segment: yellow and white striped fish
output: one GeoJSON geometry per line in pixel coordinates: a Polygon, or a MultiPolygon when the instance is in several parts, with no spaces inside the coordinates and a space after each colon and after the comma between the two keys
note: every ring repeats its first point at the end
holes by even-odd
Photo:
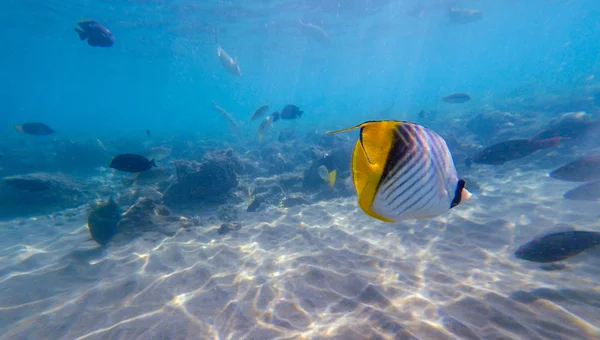
{"type": "Polygon", "coordinates": [[[465,188],[466,182],[459,178],[450,152],[443,138],[428,128],[411,123],[398,121],[369,121],[351,128],[329,132],[328,134],[338,133],[360,128],[360,137],[354,148],[351,164],[351,169],[359,205],[364,212],[370,216],[386,222],[394,222],[411,219],[426,219],[438,216],[468,199],[471,195],[465,188]]]}

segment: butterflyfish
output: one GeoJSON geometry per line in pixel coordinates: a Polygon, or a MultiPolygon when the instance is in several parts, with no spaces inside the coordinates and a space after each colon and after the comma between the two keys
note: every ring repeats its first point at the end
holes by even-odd
{"type": "Polygon", "coordinates": [[[367,215],[386,222],[397,222],[403,220],[432,218],[440,215],[469,199],[471,195],[465,188],[466,182],[459,178],[450,152],[443,138],[428,128],[408,122],[385,120],[381,121],[369,121],[350,128],[329,132],[330,134],[360,129],[360,136],[355,145],[351,161],[352,178],[360,207],[367,215]]]}

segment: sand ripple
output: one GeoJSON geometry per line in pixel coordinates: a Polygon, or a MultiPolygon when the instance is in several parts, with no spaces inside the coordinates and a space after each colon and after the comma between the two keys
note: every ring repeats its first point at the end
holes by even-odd
{"type": "Polygon", "coordinates": [[[515,174],[503,174],[486,184],[474,200],[432,221],[413,221],[392,225],[372,220],[356,209],[355,199],[339,199],[310,206],[276,209],[244,216],[244,228],[223,236],[216,233],[218,225],[181,230],[171,237],[150,234],[127,245],[114,245],[103,251],[88,241],[82,211],[73,210],[68,221],[64,215],[3,224],[0,244],[0,326],[4,331],[0,338],[107,339],[377,339],[597,339],[600,333],[600,294],[596,285],[600,276],[600,257],[591,251],[571,260],[565,270],[549,272],[511,257],[515,247],[547,229],[570,225],[598,231],[596,205],[561,200],[562,186],[541,173],[515,174]]]}

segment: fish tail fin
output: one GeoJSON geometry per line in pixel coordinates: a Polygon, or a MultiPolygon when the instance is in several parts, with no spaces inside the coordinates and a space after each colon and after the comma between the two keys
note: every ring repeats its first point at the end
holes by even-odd
{"type": "Polygon", "coordinates": [[[23,127],[20,125],[14,125],[14,128],[19,132],[23,132],[23,127]]]}
{"type": "Polygon", "coordinates": [[[78,35],[80,39],[81,40],[85,40],[87,37],[86,32],[78,28],[74,28],[75,31],[78,35]]]}
{"type": "Polygon", "coordinates": [[[336,181],[336,177],[337,175],[336,170],[334,170],[330,172],[328,178],[328,182],[331,187],[334,187],[336,181]]]}
{"type": "Polygon", "coordinates": [[[151,162],[150,163],[151,167],[157,167],[156,163],[155,165],[155,160],[153,159],[149,161],[151,162]]]}
{"type": "Polygon", "coordinates": [[[298,114],[299,117],[301,117],[304,111],[299,111],[298,114]]]}

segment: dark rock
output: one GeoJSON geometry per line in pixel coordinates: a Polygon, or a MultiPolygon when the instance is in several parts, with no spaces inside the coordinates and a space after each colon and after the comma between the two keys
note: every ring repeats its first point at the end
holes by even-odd
{"type": "MultiPolygon", "coordinates": [[[[485,138],[490,136],[495,136],[499,135],[501,130],[506,129],[511,129],[518,125],[522,127],[522,123],[517,116],[507,112],[494,111],[492,112],[481,113],[469,119],[466,123],[466,126],[470,132],[480,137],[485,138]]],[[[508,136],[503,137],[507,138],[508,136]]]]}
{"type": "Polygon", "coordinates": [[[167,207],[157,204],[153,199],[142,197],[122,215],[119,225],[119,233],[118,238],[127,242],[145,233],[154,232],[168,236],[172,236],[183,226],[174,222],[181,220],[181,217],[173,216],[167,207]]]}
{"type": "Polygon", "coordinates": [[[231,150],[223,152],[216,152],[207,154],[201,163],[193,161],[179,160],[174,162],[176,170],[176,182],[169,186],[164,193],[164,201],[166,205],[171,206],[182,204],[195,203],[211,203],[216,204],[225,202],[231,195],[231,191],[238,186],[238,171],[243,171],[243,165],[231,150]]]}
{"type": "Polygon", "coordinates": [[[220,227],[217,232],[218,234],[223,235],[228,233],[232,231],[236,231],[241,229],[242,225],[242,224],[238,222],[234,222],[232,223],[223,223],[220,227]]]}
{"type": "Polygon", "coordinates": [[[106,202],[98,204],[89,214],[87,221],[88,229],[93,239],[101,245],[106,245],[114,236],[118,231],[118,226],[121,216],[119,207],[111,198],[106,202]]]}
{"type": "Polygon", "coordinates": [[[75,207],[86,202],[88,198],[80,188],[70,177],[63,175],[43,173],[31,173],[31,174],[11,176],[3,178],[0,182],[0,217],[10,217],[36,215],[42,215],[53,211],[75,207]]]}
{"type": "Polygon", "coordinates": [[[260,155],[262,162],[261,162],[268,171],[269,173],[273,175],[291,171],[294,169],[294,164],[288,161],[284,155],[285,153],[279,148],[273,145],[270,145],[265,147],[260,150],[260,155]]]}
{"type": "Polygon", "coordinates": [[[285,196],[283,189],[277,185],[273,185],[266,187],[257,187],[255,190],[255,194],[252,200],[247,209],[247,212],[254,212],[265,209],[269,206],[279,206],[282,200],[285,196]]]}
{"type": "Polygon", "coordinates": [[[230,222],[235,221],[238,219],[237,215],[237,211],[233,206],[229,205],[221,205],[217,210],[217,216],[221,221],[230,222]]]}

